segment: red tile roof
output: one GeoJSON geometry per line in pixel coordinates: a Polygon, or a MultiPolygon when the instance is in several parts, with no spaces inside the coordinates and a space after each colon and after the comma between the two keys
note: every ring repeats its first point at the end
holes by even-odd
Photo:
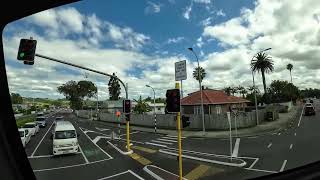
{"type": "MultiPolygon", "coordinates": [[[[220,90],[205,89],[201,92],[203,92],[203,104],[229,104],[240,103],[244,103],[251,102],[247,100],[239,97],[233,96],[232,95],[228,96],[224,91],[220,90]]],[[[200,93],[200,91],[197,91],[190,94],[182,99],[181,100],[181,105],[196,105],[201,104],[200,93]]]]}

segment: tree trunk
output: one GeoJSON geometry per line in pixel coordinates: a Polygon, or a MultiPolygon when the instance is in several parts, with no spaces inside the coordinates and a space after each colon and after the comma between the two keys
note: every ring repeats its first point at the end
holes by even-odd
{"type": "Polygon", "coordinates": [[[264,88],[264,93],[266,94],[267,93],[266,84],[264,71],[261,71],[262,75],[263,84],[264,88]]]}
{"type": "Polygon", "coordinates": [[[291,82],[292,84],[292,79],[291,70],[290,71],[291,82]]]}

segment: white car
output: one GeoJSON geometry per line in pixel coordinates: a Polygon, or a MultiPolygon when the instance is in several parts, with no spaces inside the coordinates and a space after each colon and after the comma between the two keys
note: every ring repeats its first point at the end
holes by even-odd
{"type": "Polygon", "coordinates": [[[18,130],[20,135],[20,137],[24,148],[29,142],[31,137],[31,135],[28,130],[23,128],[19,128],[18,130]]]}
{"type": "Polygon", "coordinates": [[[37,123],[33,122],[28,122],[30,123],[25,123],[27,124],[23,125],[23,128],[28,130],[33,137],[36,133],[40,132],[39,131],[39,127],[37,123]]]}

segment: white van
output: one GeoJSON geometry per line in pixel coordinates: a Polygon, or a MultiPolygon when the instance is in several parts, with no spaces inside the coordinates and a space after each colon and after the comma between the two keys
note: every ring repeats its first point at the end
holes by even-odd
{"type": "Polygon", "coordinates": [[[77,136],[78,138],[78,135],[75,128],[74,127],[71,122],[67,121],[57,121],[52,132],[53,144],[53,155],[57,155],[73,153],[77,153],[79,149],[78,141],[77,136]]]}

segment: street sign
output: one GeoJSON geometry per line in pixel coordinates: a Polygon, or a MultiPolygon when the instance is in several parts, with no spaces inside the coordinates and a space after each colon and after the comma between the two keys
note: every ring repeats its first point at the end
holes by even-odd
{"type": "Polygon", "coordinates": [[[177,81],[186,80],[187,78],[186,64],[186,60],[184,60],[182,61],[176,62],[175,65],[175,80],[177,81]]]}

